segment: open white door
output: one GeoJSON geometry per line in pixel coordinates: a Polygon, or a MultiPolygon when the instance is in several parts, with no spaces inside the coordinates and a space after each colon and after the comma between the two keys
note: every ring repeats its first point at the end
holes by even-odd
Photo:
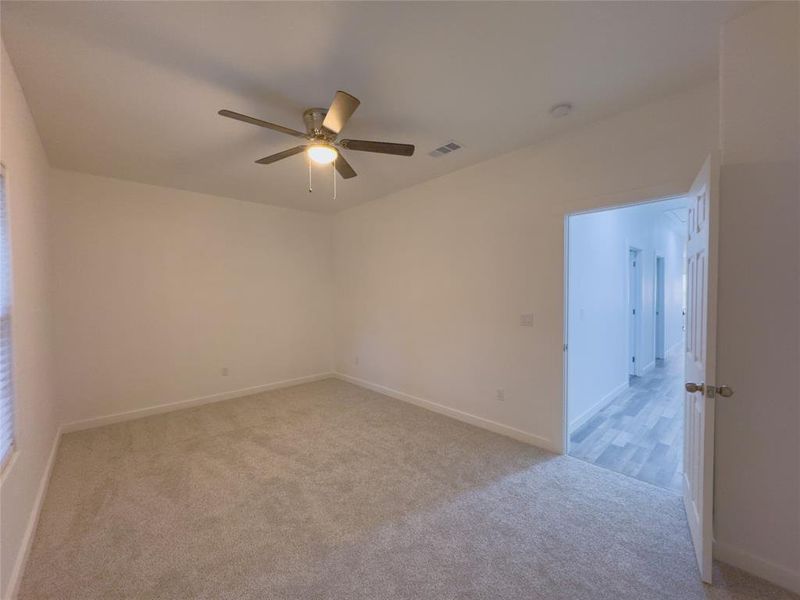
{"type": "Polygon", "coordinates": [[[683,497],[692,538],[702,579],[711,584],[712,576],[714,415],[717,390],[715,386],[716,338],[716,301],[718,206],[718,167],[716,159],[713,155],[707,159],[689,192],[687,259],[687,322],[685,348],[685,378],[686,376],[683,497]]]}

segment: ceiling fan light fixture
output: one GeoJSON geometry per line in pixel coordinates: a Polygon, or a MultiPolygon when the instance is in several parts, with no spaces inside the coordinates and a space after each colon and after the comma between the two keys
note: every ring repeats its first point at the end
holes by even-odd
{"type": "Polygon", "coordinates": [[[329,164],[336,160],[338,153],[336,149],[331,146],[323,144],[315,144],[308,146],[307,153],[310,159],[316,163],[324,165],[329,164]]]}
{"type": "Polygon", "coordinates": [[[260,165],[268,165],[305,152],[308,157],[309,175],[311,171],[311,162],[323,165],[333,165],[334,183],[337,175],[345,179],[355,178],[357,174],[339,148],[355,151],[410,157],[414,154],[415,146],[411,144],[349,139],[337,139],[339,135],[360,103],[358,99],[347,93],[339,90],[329,108],[310,108],[304,111],[303,118],[306,128],[306,133],[297,130],[225,109],[217,112],[221,116],[272,130],[305,140],[302,144],[264,157],[254,162],[260,165]]]}

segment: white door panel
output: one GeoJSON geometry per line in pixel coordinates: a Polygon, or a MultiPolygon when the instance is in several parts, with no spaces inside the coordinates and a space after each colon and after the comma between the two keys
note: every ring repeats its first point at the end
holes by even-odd
{"type": "Polygon", "coordinates": [[[685,391],[684,477],[683,492],[687,517],[702,579],[710,584],[712,575],[713,505],[713,477],[716,329],[716,311],[717,195],[718,169],[715,157],[711,156],[706,161],[691,188],[688,221],[687,264],[687,323],[685,357],[685,377],[687,382],[704,385],[702,391],[685,391]]]}

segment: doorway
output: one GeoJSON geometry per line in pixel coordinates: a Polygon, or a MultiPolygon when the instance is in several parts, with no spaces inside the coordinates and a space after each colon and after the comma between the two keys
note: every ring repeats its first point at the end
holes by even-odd
{"type": "Polygon", "coordinates": [[[684,197],[571,215],[567,216],[567,452],[572,456],[675,492],[681,492],[684,424],[683,311],[687,201],[684,197]]]}

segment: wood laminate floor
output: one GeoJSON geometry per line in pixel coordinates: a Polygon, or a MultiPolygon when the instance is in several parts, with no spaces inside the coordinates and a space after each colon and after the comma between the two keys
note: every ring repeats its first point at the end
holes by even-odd
{"type": "Polygon", "coordinates": [[[631,377],[630,387],[621,392],[602,410],[574,432],[570,432],[569,455],[675,492],[681,491],[683,439],[683,356],[679,353],[664,360],[658,360],[655,367],[642,377],[631,377]]]}

